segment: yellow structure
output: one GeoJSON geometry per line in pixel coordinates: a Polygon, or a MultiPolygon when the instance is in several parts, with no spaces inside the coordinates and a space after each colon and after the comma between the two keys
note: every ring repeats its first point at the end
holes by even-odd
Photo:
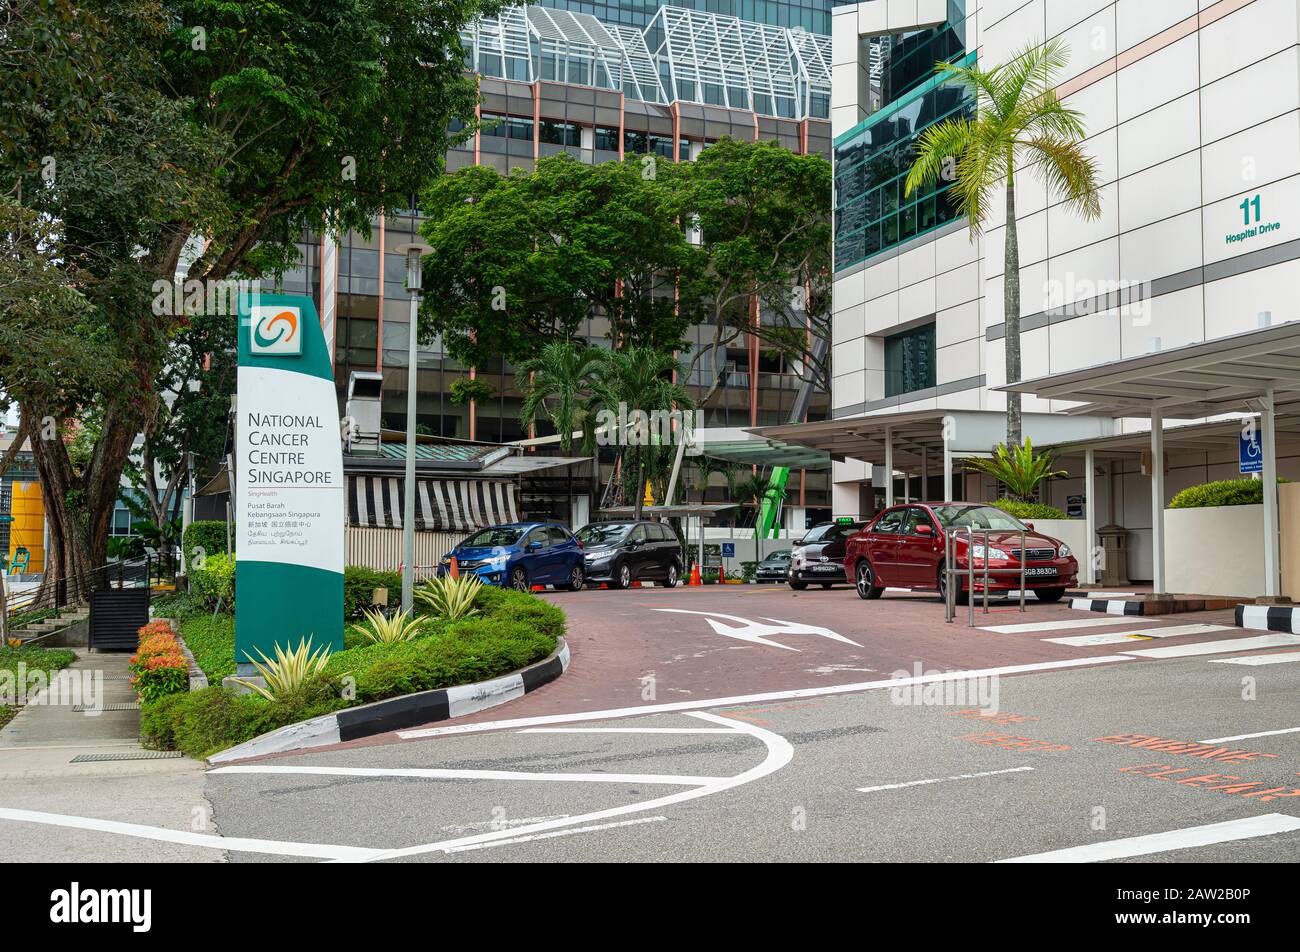
{"type": "Polygon", "coordinates": [[[26,482],[15,481],[12,485],[10,540],[7,564],[12,565],[16,551],[21,548],[28,549],[29,557],[26,572],[31,573],[42,573],[44,569],[44,534],[45,514],[40,484],[36,481],[26,482]]]}
{"type": "Polygon", "coordinates": [[[647,480],[645,487],[645,491],[643,499],[643,506],[652,506],[655,504],[650,481],[647,480]]]}

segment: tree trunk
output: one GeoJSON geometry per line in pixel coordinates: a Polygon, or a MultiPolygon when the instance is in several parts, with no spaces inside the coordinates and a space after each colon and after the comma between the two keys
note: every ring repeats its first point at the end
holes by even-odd
{"type": "MultiPolygon", "coordinates": [[[[1021,381],[1020,300],[1020,283],[1014,176],[1009,170],[1006,191],[1006,220],[1004,266],[1004,335],[1006,382],[1011,383],[1021,381]]],[[[1021,393],[1007,393],[1007,429],[1006,444],[1008,448],[1021,446],[1022,440],[1021,393]]]]}
{"type": "Polygon", "coordinates": [[[635,493],[634,516],[635,520],[640,520],[642,516],[644,496],[643,473],[643,462],[641,454],[641,448],[638,446],[637,459],[635,493]]]}

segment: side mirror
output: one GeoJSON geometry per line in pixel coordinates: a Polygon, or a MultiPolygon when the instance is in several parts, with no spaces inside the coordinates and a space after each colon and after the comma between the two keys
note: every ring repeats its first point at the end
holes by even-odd
{"type": "Polygon", "coordinates": [[[933,526],[923,523],[916,526],[916,530],[917,534],[923,536],[933,536],[933,526]]]}
{"type": "Polygon", "coordinates": [[[1025,524],[1028,530],[1034,530],[1034,526],[1033,522],[1029,521],[1028,520],[1025,524]]]}
{"type": "Polygon", "coordinates": [[[531,552],[540,550],[542,547],[542,543],[539,541],[535,541],[528,543],[527,550],[531,552]]]}

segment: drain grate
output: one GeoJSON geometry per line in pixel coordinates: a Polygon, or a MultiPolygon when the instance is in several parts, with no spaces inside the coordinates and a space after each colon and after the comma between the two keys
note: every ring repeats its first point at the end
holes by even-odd
{"type": "Polygon", "coordinates": [[[108,703],[101,705],[97,708],[89,708],[83,705],[77,705],[72,707],[72,713],[92,713],[102,711],[110,712],[115,711],[126,711],[139,710],[141,705],[137,702],[121,702],[119,703],[108,703]]]}
{"type": "Polygon", "coordinates": [[[128,752],[76,755],[69,763],[82,763],[166,759],[176,759],[184,756],[180,751],[132,751],[128,752]]]}

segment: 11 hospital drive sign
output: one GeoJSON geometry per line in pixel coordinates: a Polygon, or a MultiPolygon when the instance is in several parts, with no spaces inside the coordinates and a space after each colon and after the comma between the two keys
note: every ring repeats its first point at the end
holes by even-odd
{"type": "Polygon", "coordinates": [[[309,297],[259,294],[240,298],[235,469],[236,575],[236,659],[240,664],[274,654],[276,644],[291,649],[309,637],[313,648],[342,649],[344,534],[344,489],[337,406],[332,366],[316,312],[309,297]]]}

